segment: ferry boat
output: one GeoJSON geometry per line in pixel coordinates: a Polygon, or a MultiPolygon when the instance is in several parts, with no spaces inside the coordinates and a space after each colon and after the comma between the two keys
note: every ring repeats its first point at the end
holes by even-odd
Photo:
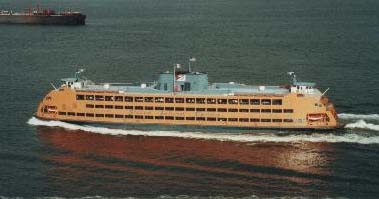
{"type": "Polygon", "coordinates": [[[333,105],[323,93],[315,87],[315,83],[297,81],[296,75],[292,72],[288,74],[291,76],[291,84],[284,86],[267,86],[261,85],[255,86],[232,82],[226,83],[208,83],[208,73],[200,72],[194,72],[189,69],[183,70],[174,68],[173,72],[166,72],[160,73],[157,81],[136,84],[110,83],[96,83],[80,77],[83,70],[77,71],[74,77],[61,79],[62,85],[58,88],[54,87],[41,101],[35,114],[37,118],[45,120],[56,120],[72,122],[144,124],[208,126],[279,129],[334,129],[339,127],[337,114],[333,105]]]}

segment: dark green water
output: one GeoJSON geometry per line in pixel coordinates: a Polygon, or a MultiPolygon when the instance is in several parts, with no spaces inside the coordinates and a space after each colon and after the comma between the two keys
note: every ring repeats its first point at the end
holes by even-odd
{"type": "MultiPolygon", "coordinates": [[[[0,197],[84,197],[91,196],[114,197],[211,197],[300,197],[321,198],[325,197],[374,198],[379,197],[379,118],[379,0],[322,0],[314,1],[292,0],[111,0],[39,0],[41,6],[61,9],[79,10],[87,15],[87,25],[83,27],[0,25],[0,84],[2,112],[0,116],[0,197]],[[233,81],[251,84],[285,84],[289,81],[286,72],[295,71],[301,80],[316,81],[322,90],[330,88],[327,94],[336,105],[342,121],[353,127],[331,132],[230,131],[227,136],[206,132],[197,133],[187,129],[136,129],[126,126],[124,131],[107,128],[72,126],[68,124],[37,121],[27,123],[32,116],[40,99],[51,89],[50,83],[71,75],[80,64],[87,70],[86,76],[97,82],[129,82],[153,80],[159,72],[170,70],[174,63],[186,63],[189,57],[197,57],[194,69],[208,72],[210,81],[225,82],[233,81]],[[170,137],[155,137],[163,134],[170,137]],[[188,139],[197,136],[203,139],[188,139]]],[[[0,9],[21,10],[29,6],[31,0],[1,0],[0,9]]]]}

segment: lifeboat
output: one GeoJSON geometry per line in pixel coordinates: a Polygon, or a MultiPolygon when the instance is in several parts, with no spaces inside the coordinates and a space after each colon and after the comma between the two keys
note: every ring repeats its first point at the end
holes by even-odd
{"type": "Polygon", "coordinates": [[[47,106],[47,112],[50,113],[58,113],[57,108],[56,106],[47,106]]]}
{"type": "Polygon", "coordinates": [[[325,116],[325,114],[321,113],[318,113],[314,114],[308,114],[307,116],[307,120],[310,121],[319,121],[324,120],[325,116]]]}

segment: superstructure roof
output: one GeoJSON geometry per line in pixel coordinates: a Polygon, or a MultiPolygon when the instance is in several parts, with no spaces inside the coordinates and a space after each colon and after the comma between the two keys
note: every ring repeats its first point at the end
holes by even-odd
{"type": "MultiPolygon", "coordinates": [[[[176,95],[184,94],[189,95],[195,95],[199,94],[204,95],[234,95],[238,94],[243,95],[284,95],[289,93],[289,89],[278,86],[252,86],[234,83],[215,83],[207,87],[209,88],[204,90],[198,91],[187,91],[175,92],[176,95]]],[[[164,91],[156,89],[152,86],[153,87],[149,87],[139,86],[136,85],[134,86],[114,85],[110,84],[95,84],[91,85],[87,85],[80,90],[104,91],[102,90],[124,93],[139,93],[144,94],[148,93],[157,94],[165,94],[174,93],[171,91],[164,91]]]]}
{"type": "Polygon", "coordinates": [[[190,95],[216,95],[220,96],[235,95],[280,95],[278,96],[286,95],[292,92],[310,94],[320,94],[319,90],[313,88],[316,84],[308,82],[297,82],[293,74],[294,79],[293,84],[286,86],[254,86],[231,82],[227,83],[217,83],[209,84],[208,79],[208,73],[190,72],[186,72],[179,72],[173,73],[167,72],[159,74],[158,81],[154,82],[129,84],[125,83],[108,83],[96,84],[89,80],[81,80],[78,75],[80,72],[76,74],[75,78],[66,78],[61,80],[67,85],[81,91],[101,91],[123,93],[160,94],[190,95]]]}

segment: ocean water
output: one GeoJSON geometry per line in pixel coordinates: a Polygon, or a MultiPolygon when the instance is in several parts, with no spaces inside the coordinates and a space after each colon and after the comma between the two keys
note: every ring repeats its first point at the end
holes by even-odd
{"type": "Polygon", "coordinates": [[[0,103],[2,107],[0,117],[0,198],[246,198],[379,198],[379,1],[373,0],[321,0],[315,1],[293,0],[70,0],[0,0],[0,9],[23,10],[31,4],[63,10],[68,9],[79,10],[87,15],[87,25],[78,27],[50,26],[0,25],[0,103]],[[330,88],[327,94],[336,106],[341,121],[346,124],[344,129],[329,131],[228,130],[158,127],[143,128],[129,125],[114,126],[78,125],[55,121],[42,121],[32,117],[38,103],[51,88],[50,82],[58,86],[60,78],[71,76],[77,68],[86,68],[85,76],[97,82],[133,82],[154,80],[159,72],[170,70],[175,63],[186,65],[189,57],[196,57],[195,70],[208,72],[211,82],[237,82],[260,85],[265,84],[275,85],[286,84],[289,80],[286,72],[294,70],[302,81],[316,81],[321,91],[330,88]]]}

